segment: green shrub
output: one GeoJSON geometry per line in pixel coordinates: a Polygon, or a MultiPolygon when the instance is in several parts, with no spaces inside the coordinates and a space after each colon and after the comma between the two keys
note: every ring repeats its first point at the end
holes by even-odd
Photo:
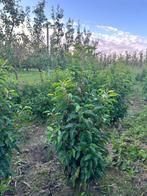
{"type": "Polygon", "coordinates": [[[78,83],[79,87],[84,91],[84,88],[87,88],[87,84],[91,85],[95,89],[103,89],[114,90],[118,95],[114,100],[113,105],[111,105],[111,123],[114,123],[125,116],[127,112],[127,95],[129,94],[131,83],[131,79],[129,71],[123,64],[119,64],[113,65],[104,69],[96,69],[96,66],[89,66],[89,64],[81,67],[78,63],[77,65],[70,65],[68,69],[63,69],[65,70],[60,69],[50,70],[49,75],[49,80],[48,82],[32,85],[25,85],[19,90],[21,95],[17,98],[18,102],[22,103],[23,106],[28,106],[32,108],[32,111],[35,117],[42,120],[47,120],[47,112],[52,111],[52,105],[49,97],[46,95],[53,90],[51,86],[52,83],[62,81],[66,78],[67,80],[71,80],[78,83]]]}
{"type": "Polygon", "coordinates": [[[4,178],[7,178],[10,174],[10,168],[12,153],[12,151],[15,146],[15,134],[14,129],[15,131],[14,124],[13,116],[14,114],[14,105],[12,101],[12,97],[15,96],[15,91],[14,91],[10,89],[9,88],[6,82],[6,71],[7,67],[6,67],[4,62],[1,59],[0,64],[0,180],[4,178]]]}
{"type": "Polygon", "coordinates": [[[90,81],[87,85],[82,88],[82,84],[69,80],[65,80],[52,84],[55,89],[53,93],[48,95],[53,98],[52,99],[54,106],[52,113],[50,113],[50,127],[48,127],[49,131],[49,138],[55,145],[59,159],[64,167],[65,173],[69,181],[73,187],[77,187],[82,190],[86,190],[91,182],[100,178],[104,173],[106,165],[106,159],[107,151],[105,146],[108,138],[106,132],[103,131],[107,125],[109,121],[109,111],[107,106],[112,103],[111,99],[117,95],[112,91],[106,92],[102,90],[94,89],[90,81]]]}
{"type": "Polygon", "coordinates": [[[140,70],[142,71],[137,74],[135,80],[136,78],[136,82],[137,81],[143,82],[144,80],[147,76],[147,69],[145,68],[142,70],[140,70]]]}
{"type": "Polygon", "coordinates": [[[120,168],[127,171],[131,171],[133,172],[138,171],[138,167],[142,167],[140,163],[142,163],[147,160],[147,152],[146,148],[147,142],[146,140],[147,136],[147,108],[144,109],[144,110],[133,117],[128,118],[128,120],[123,124],[124,128],[128,129],[123,133],[121,135],[115,132],[113,135],[112,139],[114,158],[113,163],[120,168]]]}
{"type": "Polygon", "coordinates": [[[143,81],[143,96],[145,101],[147,101],[147,77],[145,77],[143,81]]]}
{"type": "Polygon", "coordinates": [[[114,123],[118,121],[120,119],[125,118],[123,117],[127,114],[128,102],[128,96],[131,90],[131,86],[132,82],[131,74],[128,69],[124,64],[118,63],[109,67],[105,74],[106,74],[105,76],[106,80],[104,85],[106,85],[108,89],[113,89],[118,95],[115,99],[111,112],[111,122],[114,123]]]}
{"type": "Polygon", "coordinates": [[[47,96],[47,95],[50,91],[50,83],[40,83],[42,84],[29,85],[22,86],[20,90],[19,88],[19,96],[21,105],[24,107],[26,106],[31,108],[33,116],[37,119],[44,121],[48,120],[47,119],[47,115],[46,111],[51,110],[51,104],[50,97],[47,96]]]}
{"type": "Polygon", "coordinates": [[[72,66],[71,68],[74,80],[80,84],[78,85],[82,85],[83,89],[87,84],[87,83],[91,83],[92,87],[98,89],[104,89],[113,90],[119,95],[115,97],[115,100],[111,108],[111,123],[115,123],[116,122],[120,119],[125,118],[123,117],[127,114],[128,102],[128,96],[131,90],[132,82],[132,77],[130,72],[126,65],[120,62],[117,63],[103,69],[98,68],[96,71],[95,67],[89,67],[82,66],[84,67],[78,66],[72,66]]]}
{"type": "Polygon", "coordinates": [[[6,193],[5,192],[11,189],[10,184],[12,179],[10,178],[3,180],[0,181],[0,196],[2,196],[6,193]]]}
{"type": "Polygon", "coordinates": [[[113,164],[123,170],[128,171],[137,171],[137,169],[135,163],[135,162],[139,161],[144,160],[145,156],[145,152],[141,151],[140,147],[140,143],[134,139],[130,138],[127,138],[127,136],[125,134],[120,137],[120,136],[115,133],[115,136],[114,136],[112,141],[113,145],[113,149],[114,155],[113,160],[113,164]]]}
{"type": "Polygon", "coordinates": [[[70,79],[70,81],[73,77],[72,78],[72,74],[71,70],[67,69],[64,69],[64,70],[60,68],[55,68],[57,69],[51,70],[49,71],[48,76],[49,81],[52,85],[52,83],[62,81],[66,79],[70,79]]]}

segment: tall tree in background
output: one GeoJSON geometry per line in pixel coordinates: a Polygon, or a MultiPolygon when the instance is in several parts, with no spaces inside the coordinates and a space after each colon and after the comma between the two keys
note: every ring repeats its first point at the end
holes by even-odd
{"type": "Polygon", "coordinates": [[[45,0],[40,0],[37,5],[33,11],[34,15],[33,24],[33,36],[32,40],[33,44],[33,52],[32,57],[29,58],[30,62],[34,68],[37,68],[41,73],[41,71],[45,66],[46,68],[47,63],[48,55],[46,47],[43,33],[43,29],[44,25],[47,20],[46,16],[45,15],[45,7],[46,3],[45,0]]]}
{"type": "Polygon", "coordinates": [[[140,51],[139,54],[139,66],[142,67],[143,65],[143,51],[140,51]]]}
{"type": "Polygon", "coordinates": [[[66,25],[65,41],[65,51],[68,51],[69,53],[69,49],[73,46],[74,42],[74,29],[73,25],[74,21],[69,18],[66,25]]]}
{"type": "Polygon", "coordinates": [[[137,52],[135,51],[132,55],[132,65],[135,66],[139,63],[138,62],[137,52]]]}
{"type": "Polygon", "coordinates": [[[130,62],[130,55],[127,50],[126,52],[125,50],[125,62],[128,66],[130,62]]]}
{"type": "Polygon", "coordinates": [[[44,9],[45,11],[45,0],[40,0],[42,1],[39,1],[36,7],[33,11],[34,15],[33,28],[33,41],[35,45],[35,47],[39,47],[38,48],[42,47],[42,44],[44,44],[43,29],[44,24],[47,19],[46,18],[45,13],[44,9]]]}
{"type": "Polygon", "coordinates": [[[51,15],[53,23],[52,25],[53,33],[51,37],[51,49],[52,61],[52,65],[54,66],[58,65],[62,66],[63,64],[62,60],[63,60],[64,51],[63,46],[64,29],[64,20],[63,22],[64,17],[64,13],[63,9],[60,8],[60,6],[57,6],[56,12],[53,7],[52,10],[52,11],[51,15]]]}
{"type": "Polygon", "coordinates": [[[78,45],[82,45],[83,35],[83,33],[81,31],[81,27],[79,22],[78,21],[77,34],[75,40],[75,44],[78,45]]]}
{"type": "Polygon", "coordinates": [[[83,45],[85,48],[87,54],[93,55],[95,52],[97,48],[97,43],[96,45],[97,42],[93,40],[93,42],[91,42],[91,38],[92,34],[91,32],[86,30],[86,28],[84,28],[83,35],[83,45]]]}
{"type": "Polygon", "coordinates": [[[90,46],[90,39],[92,34],[91,33],[91,32],[86,30],[86,28],[84,28],[84,44],[83,42],[84,46],[90,46]]]}
{"type": "Polygon", "coordinates": [[[147,63],[147,50],[146,48],[145,55],[144,62],[147,63]]]}
{"type": "Polygon", "coordinates": [[[1,30],[1,35],[3,39],[2,43],[3,45],[3,49],[1,52],[1,57],[8,60],[9,62],[9,63],[13,65],[16,76],[16,78],[18,78],[17,73],[17,69],[20,65],[19,59],[17,53],[18,50],[14,50],[16,43],[18,43],[20,38],[18,38],[18,31],[15,30],[18,29],[19,29],[20,25],[24,23],[25,17],[25,12],[24,12],[22,7],[20,6],[21,0],[0,0],[0,4],[2,8],[0,11],[1,24],[2,32],[1,30]]]}
{"type": "Polygon", "coordinates": [[[0,11],[0,16],[2,24],[4,36],[5,36],[5,40],[12,42],[14,38],[15,40],[16,33],[15,28],[17,28],[22,24],[23,24],[25,17],[25,13],[20,5],[21,0],[0,0],[0,5],[1,3],[2,9],[0,11]]]}

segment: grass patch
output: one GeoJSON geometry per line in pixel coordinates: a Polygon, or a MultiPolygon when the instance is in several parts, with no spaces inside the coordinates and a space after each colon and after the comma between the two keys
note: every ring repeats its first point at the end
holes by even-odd
{"type": "MultiPolygon", "coordinates": [[[[30,84],[39,83],[43,81],[47,81],[48,79],[48,73],[44,71],[40,72],[36,70],[32,70],[34,71],[19,71],[18,74],[18,82],[21,84],[30,84]]],[[[15,79],[15,75],[13,73],[11,77],[13,79],[15,79]]]]}

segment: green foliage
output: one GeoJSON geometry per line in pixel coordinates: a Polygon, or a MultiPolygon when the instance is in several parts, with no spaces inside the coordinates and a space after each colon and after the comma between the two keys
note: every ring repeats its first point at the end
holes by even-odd
{"type": "MultiPolygon", "coordinates": [[[[51,98],[47,96],[48,94],[49,93],[53,91],[52,86],[51,88],[52,83],[57,82],[64,79],[65,78],[72,78],[72,75],[70,71],[68,70],[54,69],[56,70],[51,70],[49,71],[48,82],[47,79],[47,75],[46,77],[46,81],[41,83],[31,83],[27,83],[23,85],[21,84],[18,88],[18,85],[15,86],[17,93],[18,91],[18,96],[15,101],[18,104],[20,104],[19,109],[20,113],[18,113],[25,116],[23,117],[21,116],[22,119],[27,118],[25,119],[29,118],[28,120],[32,118],[38,119],[45,122],[48,118],[48,111],[49,113],[52,109],[52,107],[51,98]],[[29,116],[26,114],[30,113],[30,115],[29,116]]],[[[33,73],[29,74],[28,74],[28,79],[30,80],[31,75],[33,78],[33,73]]],[[[36,80],[38,76],[35,71],[36,78],[36,80]]],[[[25,75],[21,74],[23,76],[21,77],[26,77],[26,73],[25,75]]],[[[26,80],[27,78],[23,78],[26,80]]],[[[33,80],[35,81],[35,77],[33,80]]]]}
{"type": "Polygon", "coordinates": [[[128,106],[127,99],[129,94],[131,90],[131,86],[132,82],[131,73],[130,73],[128,68],[126,68],[124,64],[118,63],[110,67],[110,74],[107,74],[107,81],[109,85],[109,89],[111,89],[116,90],[114,91],[118,93],[118,95],[115,100],[115,103],[113,104],[113,108],[111,112],[111,121],[114,122],[118,121],[120,119],[124,118],[125,114],[126,116],[128,106]]]}
{"type": "Polygon", "coordinates": [[[16,35],[14,30],[15,28],[20,26],[24,21],[25,17],[25,14],[22,8],[19,3],[20,3],[20,1],[14,0],[8,1],[10,0],[1,0],[0,3],[2,9],[0,13],[1,20],[2,24],[6,27],[3,29],[3,33],[6,41],[9,41],[7,42],[12,43],[13,40],[16,39],[15,35],[16,35]]]}
{"type": "Polygon", "coordinates": [[[46,95],[49,93],[50,85],[49,83],[40,83],[42,84],[29,85],[27,84],[21,87],[21,89],[19,89],[19,94],[20,102],[23,107],[30,107],[31,111],[35,118],[39,119],[43,121],[47,120],[47,115],[46,111],[51,110],[51,103],[50,98],[46,95]]]}
{"type": "MultiPolygon", "coordinates": [[[[106,159],[107,151],[105,146],[108,138],[106,133],[103,130],[107,125],[109,121],[109,111],[107,108],[108,104],[112,104],[111,99],[113,99],[113,96],[118,96],[112,91],[105,91],[96,89],[91,85],[90,81],[91,80],[87,81],[87,86],[71,80],[62,80],[64,81],[57,82],[53,84],[54,90],[52,94],[50,92],[49,96],[52,100],[54,107],[50,115],[51,125],[52,126],[48,127],[49,131],[49,137],[51,141],[55,144],[59,159],[63,165],[66,174],[69,181],[73,187],[77,187],[83,190],[87,190],[89,184],[93,181],[100,178],[104,173],[105,168],[106,164],[106,159]]],[[[85,79],[82,77],[83,81],[85,79]]]]}
{"type": "Polygon", "coordinates": [[[140,86],[141,91],[142,91],[143,98],[146,102],[147,100],[147,69],[145,65],[142,69],[138,70],[137,69],[136,78],[135,76],[136,81],[134,82],[137,82],[140,86]]]}
{"type": "Polygon", "coordinates": [[[91,182],[101,177],[104,173],[106,165],[106,159],[107,151],[105,146],[109,137],[104,130],[112,123],[115,122],[124,117],[127,110],[127,97],[129,93],[131,85],[131,77],[128,69],[121,63],[113,65],[105,69],[97,68],[95,61],[91,67],[88,63],[81,65],[82,60],[81,60],[78,54],[71,57],[70,65],[68,70],[57,70],[51,73],[50,80],[52,86],[49,94],[48,94],[52,102],[53,109],[48,114],[50,119],[49,134],[49,138],[55,145],[59,159],[63,166],[69,182],[71,183],[73,187],[77,187],[82,190],[86,190],[91,182]]]}
{"type": "MultiPolygon", "coordinates": [[[[72,65],[70,69],[72,70],[75,80],[79,82],[79,84],[85,83],[84,87],[85,86],[86,86],[87,81],[90,80],[91,85],[95,88],[113,90],[119,95],[114,98],[113,105],[110,105],[109,111],[110,109],[111,111],[111,123],[114,123],[121,119],[125,116],[127,112],[128,100],[128,96],[131,90],[132,83],[132,79],[131,74],[129,70],[123,63],[119,62],[104,69],[99,67],[96,64],[95,60],[93,60],[91,65],[90,62],[87,64],[80,65],[81,61],[83,64],[84,58],[80,60],[77,54],[77,58],[75,57],[73,58],[77,61],[73,61],[72,64],[76,62],[76,66],[72,65]],[[85,79],[81,81],[81,78],[85,79]]],[[[90,60],[92,56],[88,59],[90,60]]]]}
{"type": "Polygon", "coordinates": [[[136,165],[134,163],[140,160],[141,161],[143,161],[145,157],[147,158],[144,150],[141,151],[138,141],[135,141],[135,139],[127,139],[127,137],[128,136],[124,135],[120,137],[115,133],[115,135],[113,139],[113,147],[115,155],[114,160],[114,165],[116,165],[123,170],[128,171],[137,171],[136,165]]]}
{"type": "Polygon", "coordinates": [[[63,21],[64,17],[64,10],[58,5],[55,11],[53,6],[51,15],[53,22],[51,25],[53,31],[50,42],[50,50],[52,61],[52,67],[56,67],[59,66],[64,67],[64,48],[62,46],[62,40],[64,36],[64,25],[63,21]]]}
{"type": "Polygon", "coordinates": [[[139,168],[143,166],[140,164],[147,160],[147,151],[146,147],[147,143],[146,141],[147,135],[147,123],[146,125],[147,119],[147,109],[146,107],[143,111],[133,117],[128,119],[124,124],[125,127],[126,125],[126,131],[120,135],[119,134],[115,132],[112,139],[113,148],[114,156],[114,164],[124,170],[133,172],[138,171],[139,168]]]}
{"type": "Polygon", "coordinates": [[[9,185],[11,181],[11,178],[9,178],[5,180],[1,180],[0,183],[0,196],[3,196],[5,192],[9,190],[10,189],[9,185]]]}
{"type": "Polygon", "coordinates": [[[143,85],[143,92],[144,100],[147,101],[147,73],[145,78],[144,76],[143,85]]]}
{"type": "Polygon", "coordinates": [[[14,113],[13,108],[14,110],[14,105],[12,101],[13,96],[15,96],[16,95],[14,90],[10,89],[9,88],[6,82],[6,75],[8,67],[5,66],[5,61],[4,63],[1,59],[0,62],[0,179],[8,177],[10,174],[10,166],[12,154],[12,151],[15,146],[15,141],[14,143],[15,138],[14,129],[15,131],[13,117],[14,113]]]}
{"type": "Polygon", "coordinates": [[[47,20],[44,12],[45,8],[46,1],[44,0],[40,0],[42,1],[39,1],[33,11],[34,16],[33,27],[33,41],[34,47],[38,47],[33,49],[35,50],[41,47],[41,45],[45,45],[43,43],[43,37],[42,35],[44,22],[46,22],[46,20],[47,20]]]}
{"type": "Polygon", "coordinates": [[[74,40],[74,29],[73,25],[74,21],[69,18],[66,24],[66,28],[67,28],[65,35],[66,40],[65,47],[65,51],[69,51],[68,52],[70,51],[70,47],[73,46],[74,40]]]}
{"type": "MultiPolygon", "coordinates": [[[[35,49],[35,51],[27,57],[27,58],[24,63],[24,64],[29,65],[31,65],[30,69],[31,68],[38,69],[40,72],[44,70],[47,70],[47,68],[50,64],[50,58],[48,52],[45,47],[43,48],[35,49]]],[[[29,67],[28,68],[29,70],[29,67]]]]}
{"type": "Polygon", "coordinates": [[[144,80],[147,76],[147,69],[145,68],[143,69],[142,70],[142,71],[138,73],[137,72],[136,79],[136,80],[141,82],[144,81],[144,80]]]}

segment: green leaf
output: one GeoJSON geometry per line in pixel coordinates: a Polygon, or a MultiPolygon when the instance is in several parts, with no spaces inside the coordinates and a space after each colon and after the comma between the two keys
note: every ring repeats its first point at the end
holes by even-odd
{"type": "Polygon", "coordinates": [[[65,129],[69,129],[74,127],[76,125],[74,123],[70,123],[68,124],[63,128],[65,129]]]}
{"type": "Polygon", "coordinates": [[[118,96],[118,93],[114,92],[116,91],[109,90],[108,93],[109,97],[114,97],[118,96]]]}
{"type": "Polygon", "coordinates": [[[79,112],[80,108],[81,109],[80,105],[76,103],[76,112],[79,112]]]}
{"type": "Polygon", "coordinates": [[[89,154],[84,157],[84,161],[87,161],[91,159],[91,157],[92,159],[91,154],[89,154]]]}

